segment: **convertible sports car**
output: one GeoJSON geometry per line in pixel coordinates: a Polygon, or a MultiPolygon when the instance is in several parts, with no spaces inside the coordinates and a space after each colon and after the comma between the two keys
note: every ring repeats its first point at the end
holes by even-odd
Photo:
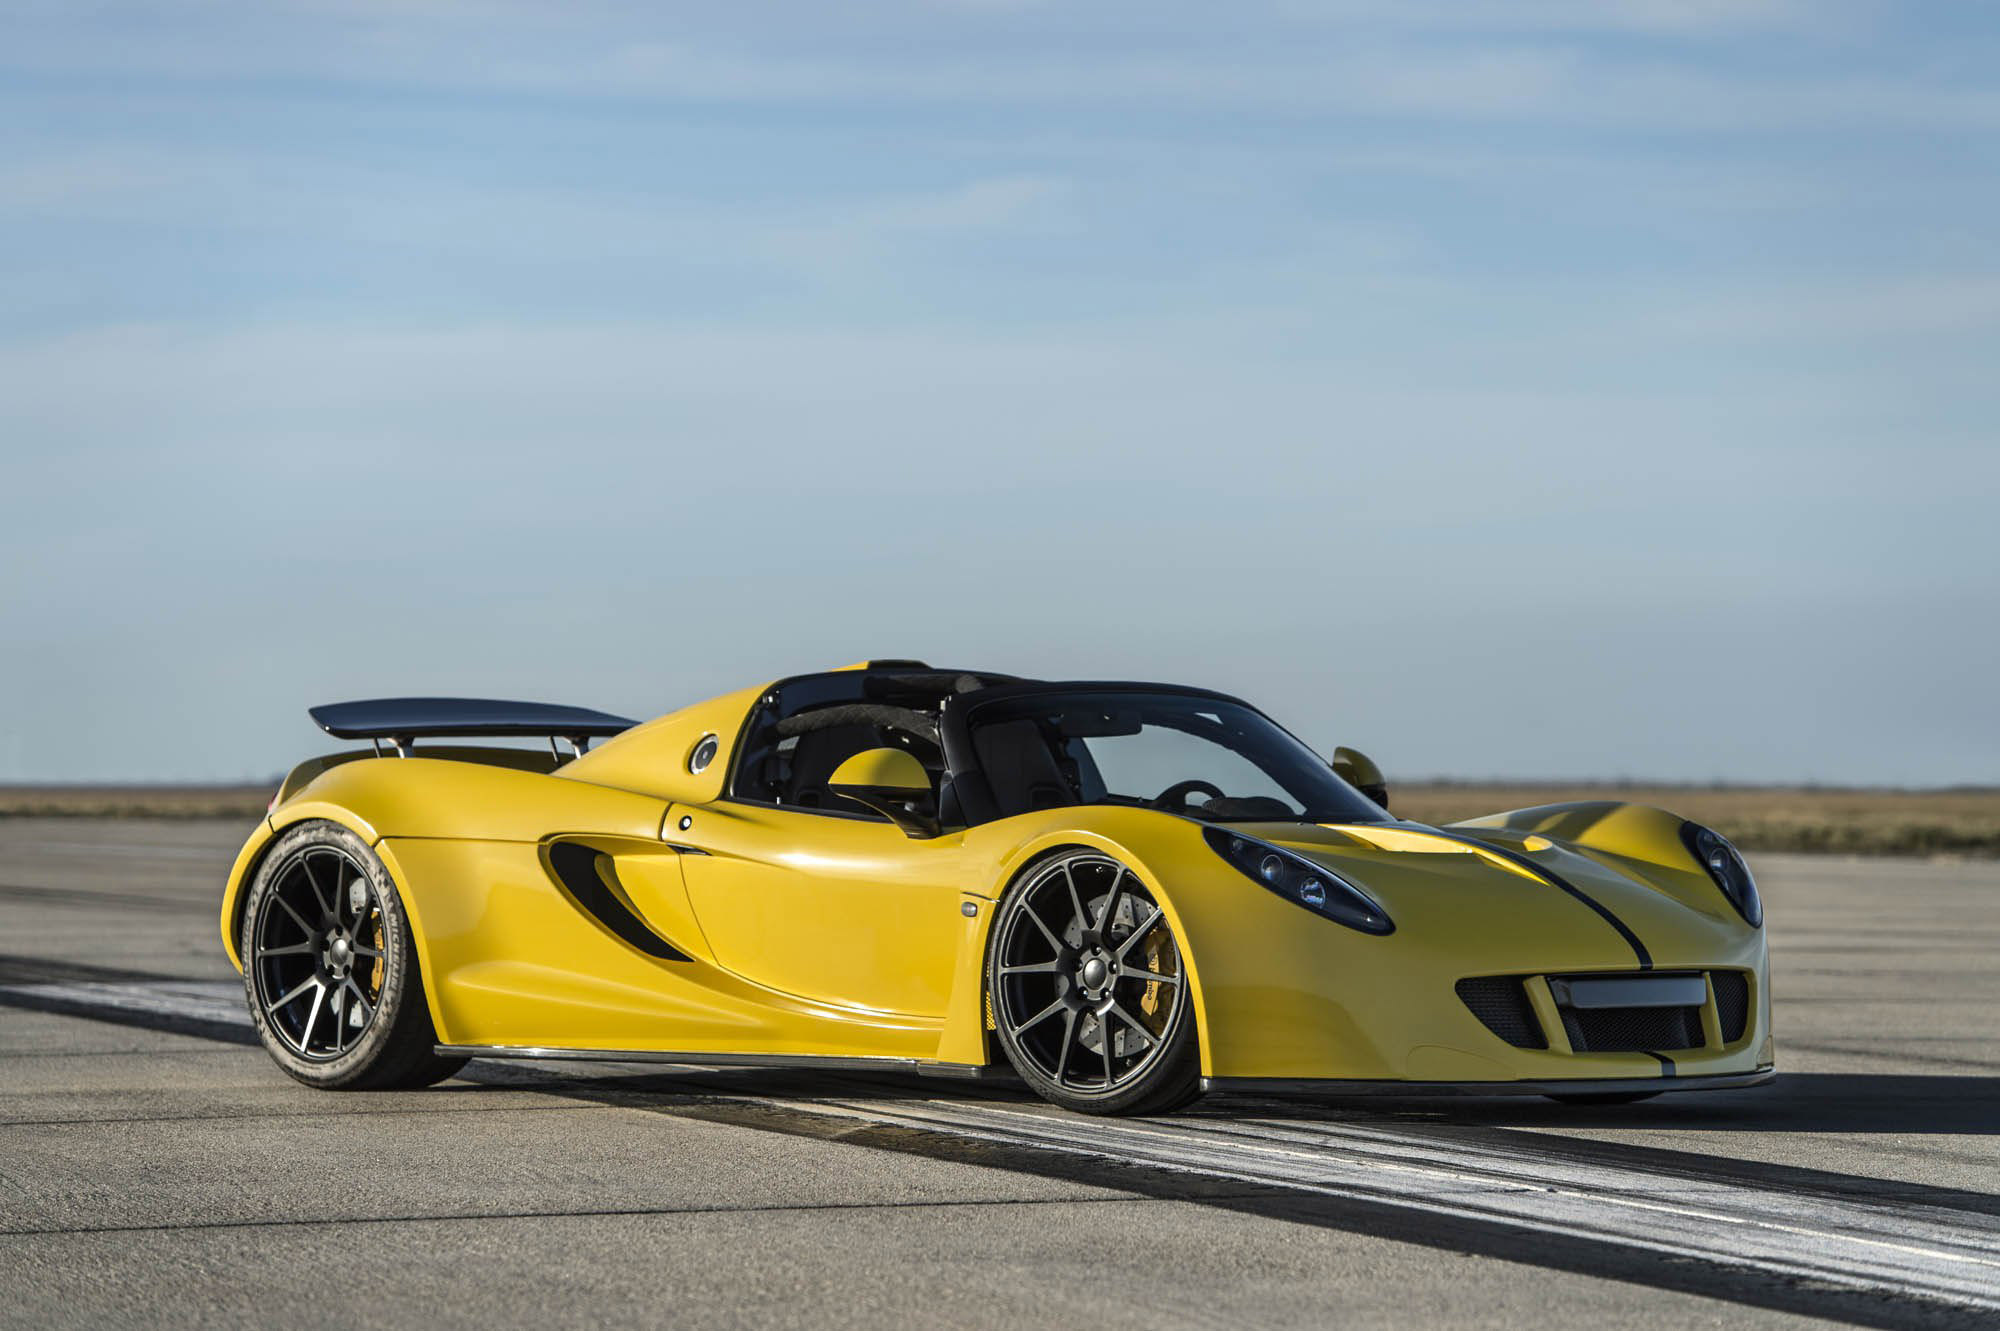
{"type": "Polygon", "coordinates": [[[1088,1113],[1162,1113],[1215,1088],[1287,1093],[1532,1093],[1596,1102],[1755,1084],[1774,1075],[1761,904],[1745,862],[1720,835],[1655,808],[1610,802],[1548,805],[1436,828],[1396,819],[1375,765],[1346,748],[1329,763],[1250,705],[1208,690],[1136,683],[1050,683],[883,660],[756,686],[640,724],[586,709],[452,699],[388,699],[312,709],[325,731],[369,745],[309,760],[292,771],[231,870],[220,927],[267,1049],[292,1077],[325,1088],[407,1087],[440,1081],[477,1056],[893,1068],[967,1078],[1012,1071],[1049,1101],[1088,1113]],[[450,741],[548,736],[549,751],[450,741]]]}

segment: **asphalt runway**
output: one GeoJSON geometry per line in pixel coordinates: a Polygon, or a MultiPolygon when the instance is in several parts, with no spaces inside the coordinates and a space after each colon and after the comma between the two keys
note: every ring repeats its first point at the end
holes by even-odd
{"type": "Polygon", "coordinates": [[[1755,862],[1771,915],[1780,1081],[1767,1088],[1588,1110],[1514,1099],[1302,1105],[1218,1097],[1172,1119],[1105,1122],[1062,1114],[1007,1088],[883,1078],[608,1065],[480,1063],[433,1091],[348,1096],[297,1087],[251,1045],[236,980],[214,933],[219,885],[243,832],[231,823],[0,819],[0,1326],[794,1326],[829,1327],[1694,1326],[2000,1326],[2000,865],[1766,857],[1755,862]]]}

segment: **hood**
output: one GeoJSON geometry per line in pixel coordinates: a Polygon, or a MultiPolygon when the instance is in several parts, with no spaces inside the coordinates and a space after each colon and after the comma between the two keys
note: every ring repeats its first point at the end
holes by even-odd
{"type": "Polygon", "coordinates": [[[1414,927],[1458,937],[1470,931],[1545,945],[1564,955],[1557,963],[1581,968],[1682,966],[1698,964],[1741,941],[1749,929],[1693,865],[1684,871],[1589,851],[1543,836],[1489,828],[1438,828],[1416,823],[1328,825],[1268,823],[1231,825],[1229,829],[1302,854],[1354,883],[1379,901],[1402,932],[1414,927]]]}

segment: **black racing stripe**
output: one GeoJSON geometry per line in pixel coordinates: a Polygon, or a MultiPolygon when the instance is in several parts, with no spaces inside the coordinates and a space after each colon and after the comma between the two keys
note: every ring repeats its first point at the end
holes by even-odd
{"type": "Polygon", "coordinates": [[[1656,1058],[1661,1064],[1661,1076],[1670,1078],[1676,1076],[1676,1065],[1673,1059],[1665,1055],[1650,1051],[1644,1051],[1651,1057],[1656,1058]]]}
{"type": "Polygon", "coordinates": [[[1652,970],[1653,962],[1649,952],[1634,931],[1608,907],[1545,866],[1521,854],[1477,839],[1427,827],[1428,834],[1493,853],[1522,868],[1588,906],[1620,934],[1634,952],[1641,970],[1652,970]]]}

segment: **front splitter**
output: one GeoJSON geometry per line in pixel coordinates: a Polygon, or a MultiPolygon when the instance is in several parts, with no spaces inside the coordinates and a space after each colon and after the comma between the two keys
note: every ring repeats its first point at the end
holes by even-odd
{"type": "Polygon", "coordinates": [[[1770,1083],[1776,1076],[1775,1068],[1766,1066],[1747,1073],[1676,1077],[1593,1079],[1586,1078],[1539,1081],[1435,1082],[1368,1080],[1205,1077],[1201,1084],[1204,1092],[1295,1098],[1330,1099],[1377,1097],[1408,1098],[1498,1096],[1596,1096],[1741,1089],[1770,1083]]]}

